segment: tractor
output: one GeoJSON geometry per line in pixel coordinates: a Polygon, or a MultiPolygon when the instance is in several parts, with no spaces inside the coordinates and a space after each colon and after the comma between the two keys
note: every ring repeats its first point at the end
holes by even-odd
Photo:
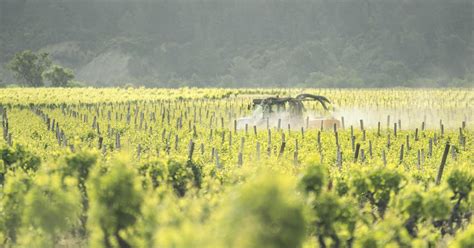
{"type": "Polygon", "coordinates": [[[341,122],[330,115],[328,105],[330,102],[326,97],[309,94],[301,94],[295,97],[270,97],[262,99],[253,99],[252,104],[248,107],[254,110],[251,116],[240,118],[236,120],[237,130],[254,126],[261,127],[293,128],[297,128],[304,127],[305,129],[314,128],[329,129],[334,127],[339,128],[341,122]],[[303,103],[303,102],[316,101],[320,103],[325,111],[324,115],[313,113],[307,113],[303,103]]]}

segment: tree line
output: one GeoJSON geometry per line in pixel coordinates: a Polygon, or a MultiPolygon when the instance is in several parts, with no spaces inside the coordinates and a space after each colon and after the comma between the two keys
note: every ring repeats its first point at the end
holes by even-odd
{"type": "MultiPolygon", "coordinates": [[[[360,87],[427,86],[470,86],[474,80],[473,2],[468,0],[445,1],[441,0],[417,0],[413,1],[395,0],[385,1],[365,0],[325,1],[321,0],[307,1],[264,0],[252,1],[229,0],[175,1],[160,0],[144,1],[112,1],[94,0],[72,1],[20,1],[4,0],[0,4],[0,63],[5,64],[18,52],[24,50],[47,51],[55,61],[75,70],[77,79],[96,85],[115,85],[127,82],[149,86],[204,86],[245,87],[266,86],[360,87]]],[[[3,81],[8,80],[9,71],[3,70],[3,81]]]]}

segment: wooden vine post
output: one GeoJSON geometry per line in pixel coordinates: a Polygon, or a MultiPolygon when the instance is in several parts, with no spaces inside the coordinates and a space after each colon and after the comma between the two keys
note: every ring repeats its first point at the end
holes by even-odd
{"type": "Polygon", "coordinates": [[[436,185],[439,185],[441,181],[442,176],[446,162],[450,147],[450,146],[449,142],[447,142],[444,150],[440,166],[438,170],[438,172],[436,180],[436,185]]]}

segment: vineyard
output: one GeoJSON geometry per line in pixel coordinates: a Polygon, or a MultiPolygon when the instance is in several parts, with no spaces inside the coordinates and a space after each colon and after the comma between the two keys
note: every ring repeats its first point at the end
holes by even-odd
{"type": "Polygon", "coordinates": [[[471,220],[474,206],[474,91],[469,89],[232,89],[124,89],[118,88],[96,89],[88,88],[66,89],[53,88],[33,89],[10,88],[0,90],[2,137],[0,141],[0,247],[327,247],[474,247],[474,224],[471,220]],[[239,118],[252,115],[251,100],[264,96],[294,96],[304,92],[327,97],[331,102],[328,111],[315,102],[305,103],[306,115],[317,113],[340,120],[340,127],[309,128],[305,120],[295,127],[284,120],[262,126],[237,126],[239,118]]]}

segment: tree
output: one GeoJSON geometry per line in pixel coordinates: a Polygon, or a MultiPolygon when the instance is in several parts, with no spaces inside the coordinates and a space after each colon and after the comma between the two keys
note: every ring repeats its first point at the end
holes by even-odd
{"type": "Polygon", "coordinates": [[[74,74],[72,70],[67,68],[64,68],[60,66],[56,65],[54,65],[51,69],[43,73],[43,76],[52,83],[52,86],[57,87],[65,87],[69,85],[70,80],[74,79],[74,74]]]}
{"type": "Polygon", "coordinates": [[[50,67],[51,61],[48,53],[42,53],[36,54],[29,50],[28,50],[17,53],[10,62],[8,66],[9,69],[12,70],[15,76],[20,83],[27,86],[38,87],[44,85],[42,74],[46,70],[50,67]]]}

